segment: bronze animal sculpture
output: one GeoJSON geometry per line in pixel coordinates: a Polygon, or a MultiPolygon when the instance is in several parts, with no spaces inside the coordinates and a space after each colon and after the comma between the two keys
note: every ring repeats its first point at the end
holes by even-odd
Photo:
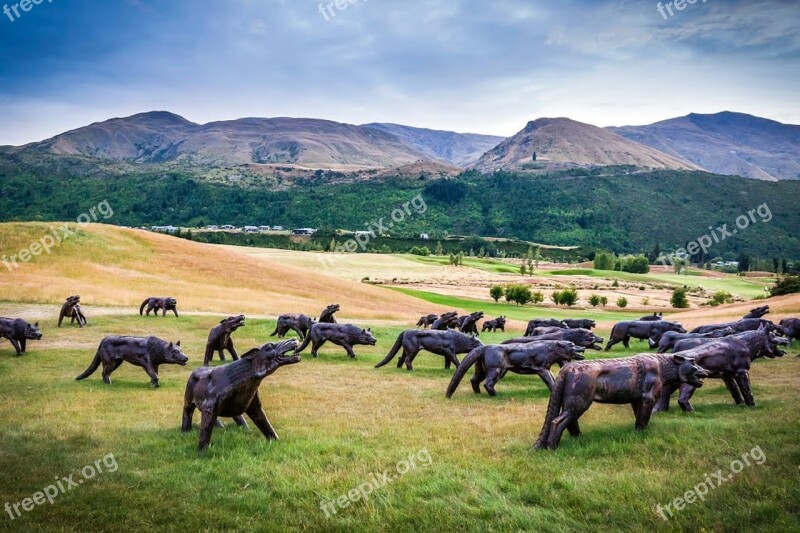
{"type": "Polygon", "coordinates": [[[665,353],[673,348],[676,342],[686,339],[697,338],[721,338],[735,333],[732,328],[728,327],[727,328],[715,330],[707,333],[682,333],[670,331],[663,334],[657,343],[653,339],[649,339],[650,348],[658,348],[658,353],[665,353]]]}
{"type": "Polygon", "coordinates": [[[70,318],[70,323],[72,324],[77,320],[79,327],[83,327],[86,323],[86,318],[80,307],[80,295],[74,295],[67,298],[60,310],[58,322],[58,327],[61,327],[62,321],[66,318],[70,318]]]}
{"type": "Polygon", "coordinates": [[[562,321],[568,328],[573,329],[586,329],[590,330],[596,328],[596,323],[594,320],[586,319],[566,319],[562,321]]]}
{"type": "Polygon", "coordinates": [[[282,366],[298,363],[300,359],[298,355],[288,356],[284,354],[297,348],[297,343],[293,338],[276,344],[267,344],[259,348],[248,351],[237,361],[216,367],[201,367],[192,372],[186,386],[181,430],[186,433],[192,429],[192,420],[195,409],[199,409],[201,413],[199,447],[201,451],[209,446],[214,426],[218,425],[218,417],[232,417],[239,426],[247,426],[242,416],[246,413],[266,438],[278,440],[278,436],[263,410],[259,394],[259,386],[263,380],[282,366]]]}
{"type": "Polygon", "coordinates": [[[504,315],[489,321],[485,321],[481,330],[481,332],[489,331],[494,333],[499,330],[505,333],[506,318],[504,315]]]}
{"type": "Polygon", "coordinates": [[[458,322],[458,327],[461,332],[466,334],[470,334],[479,335],[477,327],[477,322],[483,318],[484,314],[481,310],[462,317],[459,317],[458,322]]]}
{"type": "Polygon", "coordinates": [[[525,332],[523,336],[531,336],[535,328],[542,327],[555,327],[559,328],[566,329],[566,325],[563,321],[555,319],[534,319],[529,321],[525,332]]]}
{"type": "MultiPolygon", "coordinates": [[[[576,345],[587,349],[602,350],[601,344],[604,342],[604,339],[596,335],[591,331],[587,329],[555,329],[557,330],[544,334],[535,336],[514,338],[503,342],[502,345],[532,342],[549,340],[554,341],[569,341],[576,345]]],[[[537,331],[542,328],[538,328],[534,331],[537,331]]]]}
{"type": "Polygon", "coordinates": [[[313,319],[303,314],[285,314],[279,316],[277,322],[275,330],[269,336],[277,336],[283,340],[287,332],[292,331],[296,332],[300,340],[304,339],[308,332],[315,322],[313,319]]]}
{"type": "Polygon", "coordinates": [[[563,328],[551,326],[542,326],[535,328],[531,331],[529,336],[536,336],[550,334],[559,332],[570,328],[563,328]]]}
{"type": "Polygon", "coordinates": [[[566,341],[537,341],[528,343],[481,346],[471,351],[456,370],[446,392],[446,397],[450,398],[457,388],[470,367],[475,366],[475,370],[470,382],[475,393],[480,394],[480,383],[484,381],[484,387],[490,396],[496,396],[495,384],[509,372],[526,375],[537,374],[552,392],[554,381],[550,369],[555,364],[562,365],[574,360],[582,360],[584,349],[566,341]]]}
{"type": "Polygon", "coordinates": [[[379,368],[389,363],[402,347],[403,352],[396,366],[400,369],[404,363],[409,371],[413,370],[413,361],[421,349],[445,357],[445,369],[449,369],[452,363],[459,367],[458,354],[467,353],[482,344],[478,339],[460,332],[451,330],[444,331],[438,330],[407,330],[400,334],[392,348],[384,359],[374,366],[379,368]]]}
{"type": "Polygon", "coordinates": [[[319,320],[320,323],[327,323],[336,324],[337,322],[334,316],[334,314],[340,310],[340,304],[333,304],[325,308],[320,315],[319,320]]]}
{"type": "Polygon", "coordinates": [[[761,318],[770,312],[770,305],[765,305],[750,310],[750,312],[742,318],[747,319],[756,319],[761,318]]]}
{"type": "Polygon", "coordinates": [[[783,336],[787,338],[789,342],[789,346],[792,346],[793,340],[797,339],[800,340],[800,318],[785,318],[780,321],[779,324],[783,336]]]}
{"type": "Polygon", "coordinates": [[[445,331],[443,330],[452,329],[458,327],[458,313],[454,311],[452,312],[444,313],[438,318],[434,321],[430,329],[445,331]]]}
{"type": "MultiPolygon", "coordinates": [[[[745,332],[717,339],[703,338],[686,339],[676,343],[674,352],[694,358],[698,364],[709,372],[709,377],[723,380],[734,401],[738,405],[754,406],[755,402],[751,389],[749,371],[752,361],[760,357],[774,358],[783,356],[784,352],[778,347],[789,343],[786,339],[778,337],[765,326],[758,330],[745,332]]],[[[665,388],[656,409],[657,411],[668,410],[671,395],[680,387],[680,393],[678,402],[682,410],[689,412],[694,411],[690,400],[696,388],[688,384],[675,384],[665,388]]]]}
{"type": "Polygon", "coordinates": [[[218,352],[221,361],[225,361],[224,350],[228,351],[234,361],[239,358],[230,335],[245,324],[245,315],[239,315],[226,318],[221,321],[219,325],[211,329],[207,341],[203,366],[208,366],[213,358],[214,352],[218,352]]]}
{"type": "Polygon", "coordinates": [[[631,338],[636,338],[641,340],[650,339],[654,342],[658,343],[662,335],[668,331],[674,331],[686,334],[686,330],[679,324],[673,322],[663,321],[623,321],[616,323],[612,330],[610,338],[605,350],[609,351],[613,345],[622,342],[626,349],[630,347],[629,342],[631,338]]]}
{"type": "Polygon", "coordinates": [[[729,327],[733,329],[737,333],[741,333],[747,331],[752,331],[757,330],[763,326],[766,327],[772,331],[777,331],[778,327],[770,321],[765,319],[742,319],[737,321],[725,323],[700,326],[692,330],[691,333],[706,333],[718,329],[723,329],[729,327]]]}
{"type": "Polygon", "coordinates": [[[26,348],[27,340],[41,340],[42,334],[38,328],[38,322],[32,325],[24,320],[20,319],[0,318],[0,338],[4,338],[8,339],[14,348],[17,356],[19,356],[26,352],[26,348]]]}
{"type": "Polygon", "coordinates": [[[594,402],[614,404],[631,404],[635,415],[635,428],[640,431],[646,429],[655,404],[665,387],[677,386],[683,383],[688,383],[695,387],[701,388],[706,372],[691,359],[681,354],[642,354],[625,358],[576,362],[565,365],[557,377],[548,405],[546,417],[542,429],[534,447],[554,449],[558,447],[564,430],[568,430],[571,436],[578,437],[581,433],[578,421],[580,417],[594,402]]]}
{"type": "Polygon", "coordinates": [[[416,325],[418,327],[423,327],[421,328],[426,329],[430,326],[440,317],[436,314],[430,314],[420,318],[416,325]]]}
{"type": "Polygon", "coordinates": [[[143,368],[151,379],[151,386],[155,388],[159,387],[159,366],[163,364],[176,364],[185,366],[189,358],[180,350],[180,341],[174,344],[155,337],[108,336],[102,340],[94,357],[88,368],[74,379],[82,380],[94,373],[101,364],[103,365],[102,376],[104,383],[111,384],[110,375],[124,362],[143,368]]]}
{"type": "Polygon", "coordinates": [[[371,333],[371,329],[364,329],[353,325],[343,324],[318,323],[313,325],[310,331],[296,351],[298,353],[302,352],[310,343],[312,347],[311,353],[314,358],[318,357],[318,350],[325,342],[329,341],[344,348],[350,358],[355,358],[356,356],[353,350],[353,345],[375,345],[377,341],[371,333]]]}
{"type": "Polygon", "coordinates": [[[166,316],[167,311],[172,311],[178,318],[177,305],[177,300],[172,297],[151,297],[144,300],[141,305],[139,311],[141,316],[142,315],[146,305],[147,308],[145,314],[149,317],[150,311],[154,311],[154,316],[158,315],[159,310],[163,311],[162,316],[166,316]]]}

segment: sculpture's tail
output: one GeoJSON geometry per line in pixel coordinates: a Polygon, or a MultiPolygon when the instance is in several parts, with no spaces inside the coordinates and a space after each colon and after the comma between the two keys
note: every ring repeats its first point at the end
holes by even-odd
{"type": "Polygon", "coordinates": [[[147,299],[145,299],[142,303],[139,310],[140,315],[143,315],[143,312],[145,307],[148,303],[149,302],[149,298],[147,299]]]}
{"type": "Polygon", "coordinates": [[[550,429],[553,421],[559,414],[561,410],[561,405],[566,381],[564,372],[562,371],[557,378],[550,397],[548,405],[547,412],[543,427],[537,440],[533,447],[539,449],[546,448],[548,439],[550,434],[550,429]]]}
{"type": "Polygon", "coordinates": [[[272,336],[276,336],[278,333],[280,328],[279,325],[276,324],[276,328],[275,329],[270,335],[272,338],[272,336]]]}
{"type": "Polygon", "coordinates": [[[100,365],[101,361],[101,356],[100,354],[102,347],[99,347],[92,361],[86,370],[75,378],[77,380],[82,380],[86,378],[96,371],[100,365]]]}
{"type": "Polygon", "coordinates": [[[450,399],[469,369],[479,360],[484,357],[487,346],[479,346],[471,351],[461,362],[461,363],[456,370],[446,391],[446,397],[450,399]]]}
{"type": "Polygon", "coordinates": [[[379,368],[389,363],[395,356],[400,349],[403,341],[404,333],[400,333],[398,337],[392,348],[387,355],[382,361],[375,365],[375,368],[379,368]]]}

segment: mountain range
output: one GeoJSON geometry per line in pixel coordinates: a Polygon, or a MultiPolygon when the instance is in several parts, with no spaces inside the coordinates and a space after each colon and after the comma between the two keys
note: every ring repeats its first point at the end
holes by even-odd
{"type": "Polygon", "coordinates": [[[800,127],[739,113],[726,112],[710,115],[693,114],[649,125],[601,128],[566,118],[542,118],[529,122],[519,133],[506,139],[495,136],[434,130],[387,123],[356,125],[309,118],[249,118],[198,124],[170,112],[159,111],[108,120],[72,130],[43,141],[16,147],[0,147],[0,155],[25,155],[27,162],[45,154],[49,157],[70,156],[108,162],[143,163],[177,163],[215,167],[250,165],[287,165],[310,169],[355,170],[403,167],[426,162],[489,173],[500,169],[527,172],[578,167],[628,166],[659,170],[704,170],[713,173],[773,181],[800,178],[800,127]]]}

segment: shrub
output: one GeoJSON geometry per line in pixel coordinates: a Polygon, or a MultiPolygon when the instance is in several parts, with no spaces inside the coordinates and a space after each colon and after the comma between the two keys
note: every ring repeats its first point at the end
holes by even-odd
{"type": "Polygon", "coordinates": [[[494,302],[498,302],[500,298],[504,295],[505,292],[502,286],[498,285],[495,285],[490,288],[490,296],[496,301],[494,302]]]}
{"type": "Polygon", "coordinates": [[[613,254],[609,252],[600,252],[595,255],[593,264],[595,270],[613,270],[615,265],[615,258],[613,254]]]}
{"type": "Polygon", "coordinates": [[[551,296],[551,300],[557,305],[560,305],[562,302],[562,295],[561,291],[554,291],[551,296]]]}
{"type": "Polygon", "coordinates": [[[613,283],[612,282],[612,287],[617,288],[620,286],[619,283],[619,281],[615,279],[613,283]]]}
{"type": "Polygon", "coordinates": [[[589,298],[589,302],[592,307],[596,307],[600,305],[601,301],[601,297],[595,294],[592,294],[589,298]]]}
{"type": "Polygon", "coordinates": [[[796,293],[800,292],[800,275],[788,275],[779,277],[774,286],[770,290],[770,296],[777,296],[796,293]]]}
{"type": "Polygon", "coordinates": [[[679,287],[674,289],[671,299],[671,305],[675,308],[688,308],[689,304],[687,296],[687,287],[679,287]]]}
{"type": "Polygon", "coordinates": [[[619,297],[617,301],[617,306],[621,308],[623,308],[627,307],[628,303],[628,300],[624,297],[619,297]]]}
{"type": "Polygon", "coordinates": [[[600,299],[600,304],[604,307],[606,307],[608,304],[608,298],[605,296],[601,296],[600,299]]]}
{"type": "Polygon", "coordinates": [[[578,294],[576,288],[569,288],[561,291],[561,303],[570,307],[574,306],[578,300],[578,294]]]}
{"type": "Polygon", "coordinates": [[[426,257],[431,255],[429,248],[427,246],[417,247],[419,246],[415,246],[410,249],[409,253],[413,255],[421,256],[426,257]]]}
{"type": "Polygon", "coordinates": [[[709,301],[708,305],[715,307],[724,304],[733,303],[733,298],[731,294],[724,291],[719,292],[715,293],[709,301]]]}
{"type": "Polygon", "coordinates": [[[532,293],[532,295],[531,302],[534,304],[538,304],[543,302],[544,300],[544,296],[542,292],[540,291],[536,291],[532,293]]]}

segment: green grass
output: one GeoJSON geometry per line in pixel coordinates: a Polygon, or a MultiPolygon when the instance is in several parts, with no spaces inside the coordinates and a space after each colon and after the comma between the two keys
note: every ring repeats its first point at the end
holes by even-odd
{"type": "Polygon", "coordinates": [[[514,320],[530,320],[536,318],[589,318],[599,321],[614,321],[629,320],[641,317],[643,312],[626,312],[615,310],[604,310],[600,308],[588,310],[561,308],[556,309],[529,305],[523,306],[506,303],[502,299],[497,303],[490,301],[458,297],[423,291],[398,287],[388,287],[389,289],[436,304],[456,309],[463,309],[471,312],[476,311],[484,311],[487,315],[492,317],[502,315],[514,320]]]}
{"type": "MultiPolygon", "coordinates": [[[[443,394],[452,372],[444,370],[442,357],[422,353],[415,361],[415,372],[396,369],[394,364],[374,369],[401,329],[394,327],[373,327],[379,346],[356,348],[357,360],[349,360],[338,347],[325,345],[318,360],[306,355],[300,364],[281,369],[262,384],[261,394],[266,411],[282,440],[268,443],[257,431],[228,427],[214,432],[211,449],[204,455],[197,455],[197,431],[184,435],[179,431],[183,391],[188,374],[199,365],[207,331],[220,317],[145,318],[137,316],[93,316],[89,308],[90,327],[56,329],[51,319],[41,321],[45,340],[30,343],[27,356],[15,358],[6,343],[0,345],[0,375],[4,376],[3,406],[0,415],[0,501],[14,503],[111,453],[119,464],[116,471],[103,473],[13,521],[3,512],[0,530],[34,531],[243,530],[374,531],[552,531],[799,530],[800,502],[797,393],[800,358],[755,363],[752,374],[758,406],[751,409],[736,408],[719,382],[711,382],[693,398],[697,412],[688,416],[674,410],[656,415],[645,433],[634,432],[630,407],[594,405],[581,420],[584,435],[579,439],[565,438],[558,452],[537,452],[530,448],[541,427],[548,394],[538,377],[510,375],[499,383],[497,398],[473,394],[465,381],[450,401],[443,394]],[[152,334],[181,342],[191,359],[189,367],[162,366],[162,387],[153,391],[143,370],[125,364],[112,375],[113,385],[104,386],[98,373],[79,383],[72,379],[89,364],[99,339],[111,333],[152,334]],[[669,502],[758,445],[768,458],[763,465],[750,467],[666,523],[657,516],[654,506],[669,502]],[[340,496],[422,449],[430,453],[431,465],[418,467],[327,519],[319,502],[340,496]]],[[[234,335],[239,351],[267,341],[274,323],[254,319],[234,335]]],[[[614,349],[614,357],[645,348],[634,342],[634,350],[614,349]]],[[[500,334],[481,337],[491,343],[504,338],[500,334]]]]}
{"type": "MultiPolygon", "coordinates": [[[[480,258],[466,256],[463,260],[463,266],[499,274],[519,274],[519,267],[505,262],[490,258],[480,258]]],[[[401,256],[424,264],[443,266],[450,266],[449,257],[443,256],[426,256],[428,257],[406,254],[401,256]]]]}

